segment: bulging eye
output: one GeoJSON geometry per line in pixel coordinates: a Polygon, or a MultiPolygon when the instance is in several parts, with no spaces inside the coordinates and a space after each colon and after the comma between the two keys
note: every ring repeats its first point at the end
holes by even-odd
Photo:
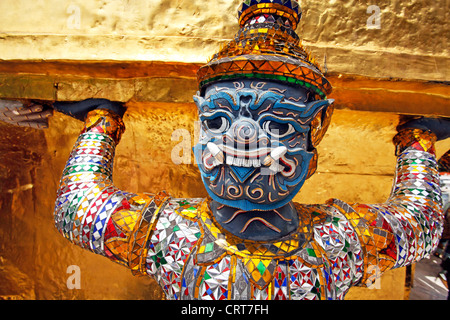
{"type": "Polygon", "coordinates": [[[227,118],[220,116],[213,118],[204,120],[203,123],[207,130],[208,130],[214,134],[220,134],[224,132],[229,129],[229,122],[227,118]]]}
{"type": "Polygon", "coordinates": [[[262,126],[264,131],[265,131],[272,136],[279,138],[283,138],[292,133],[296,130],[294,128],[290,123],[276,122],[278,121],[269,120],[264,122],[262,126]]]}

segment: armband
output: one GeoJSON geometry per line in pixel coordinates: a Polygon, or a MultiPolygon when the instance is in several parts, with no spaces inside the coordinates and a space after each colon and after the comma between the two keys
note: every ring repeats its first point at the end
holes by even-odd
{"type": "Polygon", "coordinates": [[[96,109],[88,112],[85,122],[85,127],[82,133],[87,132],[93,132],[106,134],[110,136],[116,143],[116,144],[120,142],[121,137],[125,130],[125,126],[120,116],[109,110],[105,109],[96,109]]]}
{"type": "Polygon", "coordinates": [[[398,156],[407,148],[411,147],[417,150],[422,151],[428,152],[435,155],[435,143],[437,139],[436,135],[430,131],[427,131],[419,129],[404,129],[397,133],[393,139],[393,141],[396,147],[396,156],[398,156]]]}

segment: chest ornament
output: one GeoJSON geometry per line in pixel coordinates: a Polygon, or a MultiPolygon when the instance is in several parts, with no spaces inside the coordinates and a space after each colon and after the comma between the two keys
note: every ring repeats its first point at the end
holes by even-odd
{"type": "Polygon", "coordinates": [[[316,250],[306,244],[310,243],[312,238],[312,234],[311,220],[306,217],[310,216],[306,214],[300,220],[299,226],[296,231],[280,239],[272,241],[255,241],[242,239],[232,234],[221,227],[215,220],[209,207],[208,202],[204,202],[199,208],[198,213],[199,226],[202,231],[202,236],[198,243],[195,258],[195,264],[202,266],[207,266],[217,263],[227,256],[231,256],[233,262],[237,259],[241,260],[247,272],[249,279],[257,288],[262,289],[268,285],[273,279],[278,263],[300,258],[298,257],[310,253],[314,258],[316,255],[316,250]]]}

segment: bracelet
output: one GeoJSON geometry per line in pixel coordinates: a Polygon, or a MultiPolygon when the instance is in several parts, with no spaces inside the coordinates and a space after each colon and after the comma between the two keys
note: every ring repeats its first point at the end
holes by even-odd
{"type": "Polygon", "coordinates": [[[404,129],[397,133],[393,139],[393,141],[396,147],[396,156],[399,156],[406,148],[412,147],[417,150],[422,151],[428,152],[435,155],[435,143],[437,139],[436,135],[432,132],[419,129],[404,129]]]}
{"type": "Polygon", "coordinates": [[[115,113],[109,110],[105,109],[96,109],[88,112],[85,122],[85,127],[82,133],[87,132],[94,132],[106,134],[110,136],[116,143],[116,144],[120,142],[121,137],[125,130],[125,126],[121,117],[115,113]]]}

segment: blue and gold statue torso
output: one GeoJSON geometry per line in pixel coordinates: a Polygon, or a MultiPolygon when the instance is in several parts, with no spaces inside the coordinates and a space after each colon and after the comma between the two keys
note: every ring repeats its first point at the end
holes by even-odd
{"type": "Polygon", "coordinates": [[[344,215],[331,205],[303,207],[298,206],[300,219],[300,223],[297,231],[276,241],[252,241],[239,238],[224,230],[214,219],[209,209],[209,200],[201,199],[171,199],[166,202],[160,213],[149,240],[145,271],[156,279],[169,299],[204,299],[208,300],[231,299],[342,299],[349,288],[362,278],[363,255],[361,246],[354,230],[344,215]]]}
{"type": "Polygon", "coordinates": [[[135,194],[121,191],[112,184],[112,173],[115,148],[124,130],[121,114],[97,107],[86,115],[84,128],[72,152],[63,174],[55,208],[55,226],[66,238],[78,245],[126,266],[135,273],[153,276],[170,299],[342,299],[351,286],[369,286],[386,270],[406,266],[430,254],[437,246],[442,229],[442,205],[434,146],[437,136],[427,130],[409,128],[402,130],[394,137],[397,159],[396,175],[390,197],[385,203],[373,205],[349,204],[333,199],[322,205],[299,205],[292,201],[306,179],[314,173],[317,163],[317,146],[326,133],[333,111],[332,100],[326,99],[332,88],[311,56],[304,51],[294,31],[302,13],[295,0],[244,1],[240,13],[240,30],[234,39],[198,71],[199,93],[194,97],[201,122],[199,141],[194,150],[202,180],[211,199],[174,199],[164,192],[157,194],[135,194]]]}
{"type": "MultiPolygon", "coordinates": [[[[396,178],[391,195],[386,203],[376,205],[348,204],[338,200],[331,200],[322,205],[294,205],[298,216],[298,227],[290,233],[275,240],[263,241],[246,240],[227,231],[215,220],[210,199],[173,199],[164,192],[155,195],[126,193],[116,188],[112,182],[112,162],[121,122],[119,118],[105,110],[95,110],[88,115],[86,125],[71,154],[62,178],[55,209],[55,223],[58,230],[71,242],[126,266],[136,274],[147,274],[156,279],[170,299],[342,299],[350,287],[356,285],[370,286],[384,271],[413,263],[430,254],[437,246],[442,229],[441,198],[436,160],[433,151],[433,136],[420,130],[402,131],[395,139],[398,156],[396,178]]],[[[262,222],[254,220],[253,225],[262,222]]]]}

